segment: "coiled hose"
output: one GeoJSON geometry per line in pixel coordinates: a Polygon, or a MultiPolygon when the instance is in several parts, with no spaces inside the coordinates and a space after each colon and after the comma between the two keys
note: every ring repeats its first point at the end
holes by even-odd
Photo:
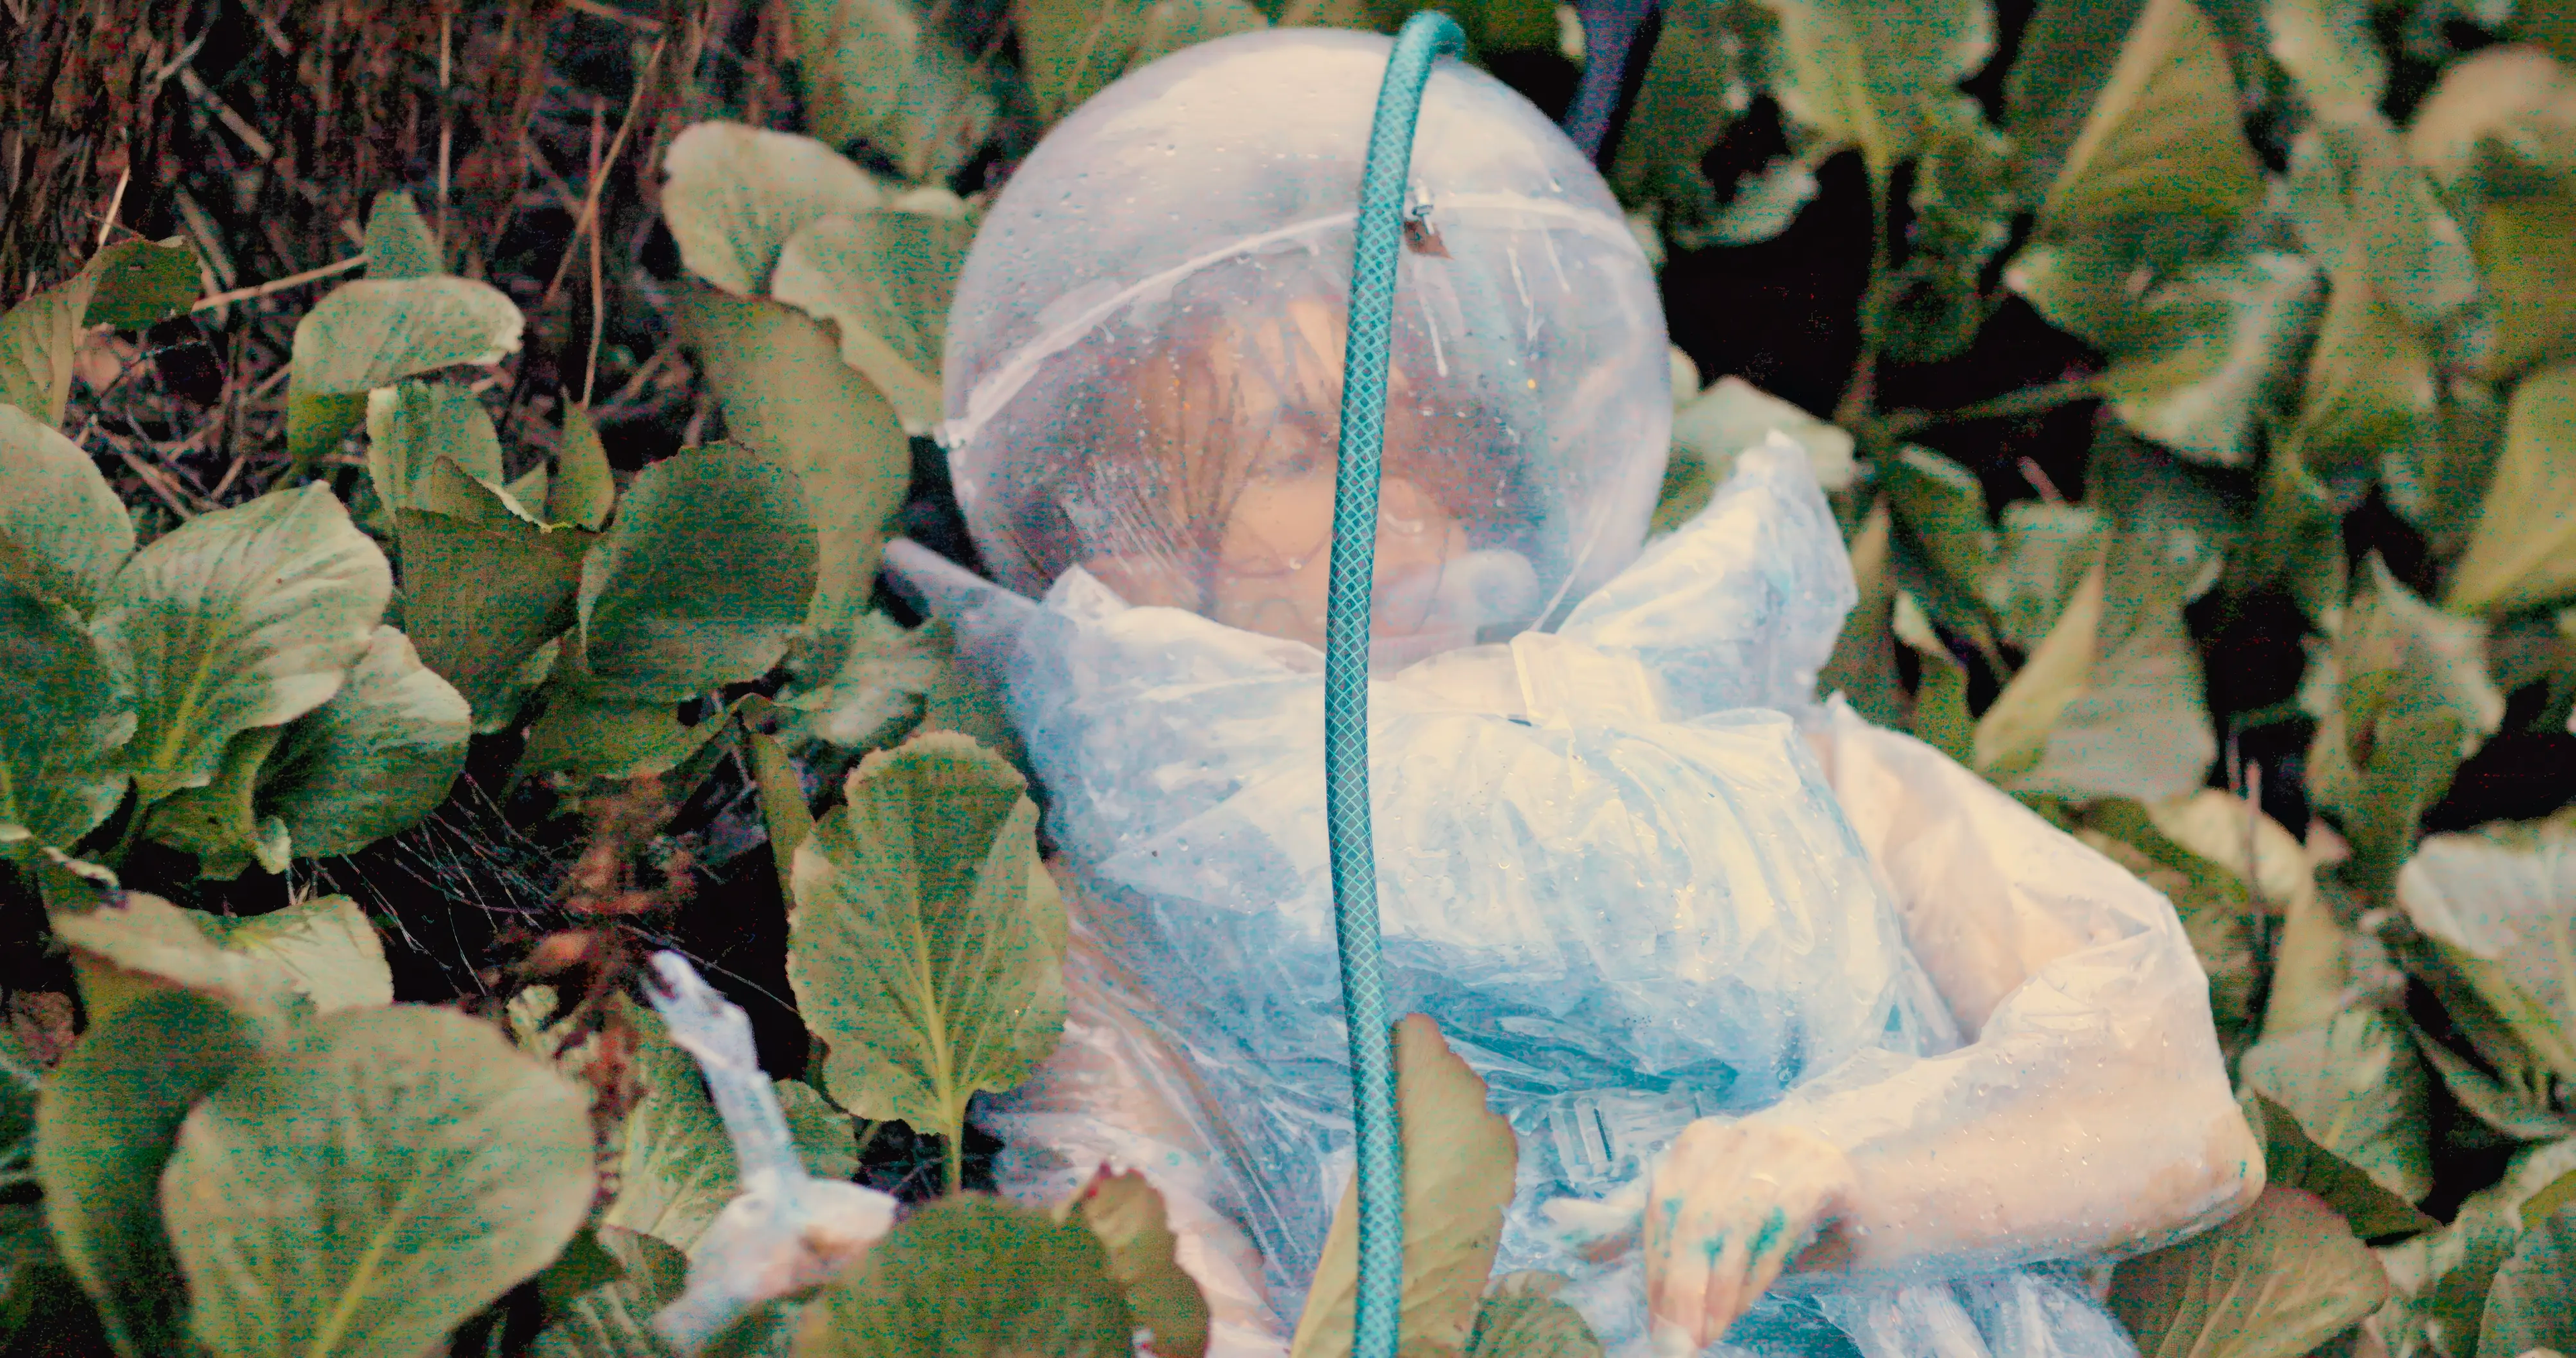
{"type": "Polygon", "coordinates": [[[1403,239],[1406,186],[1420,101],[1435,61],[1464,52],[1461,28],[1444,13],[1423,10],[1407,21],[1398,33],[1377,101],[1358,200],[1328,591],[1324,682],[1327,815],[1340,967],[1354,1087],[1359,1217],[1353,1358],[1393,1358],[1397,1345],[1403,1254],[1403,1166],[1396,1107],[1391,1025],[1379,929],[1367,759],[1368,686],[1374,556],[1394,300],[1403,239]]]}

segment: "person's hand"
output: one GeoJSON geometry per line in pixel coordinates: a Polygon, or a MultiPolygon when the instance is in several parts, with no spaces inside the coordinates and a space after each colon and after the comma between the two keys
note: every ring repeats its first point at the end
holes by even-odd
{"type": "Polygon", "coordinates": [[[1667,1358],[1685,1358],[1721,1338],[1778,1278],[1784,1266],[1840,1211],[1854,1183],[1850,1163],[1841,1149],[1808,1132],[1771,1124],[1706,1119],[1687,1126],[1652,1174],[1643,1225],[1648,1300],[1656,1350],[1667,1358]]]}

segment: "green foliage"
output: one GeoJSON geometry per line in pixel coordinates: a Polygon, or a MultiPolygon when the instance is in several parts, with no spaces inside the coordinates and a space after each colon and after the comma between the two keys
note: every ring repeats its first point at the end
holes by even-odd
{"type": "Polygon", "coordinates": [[[170,1244],[157,1187],[191,1107],[258,1054],[258,1041],[251,1026],[218,998],[174,989],[153,995],[99,1020],[48,1081],[37,1122],[36,1166],[56,1249],[95,1304],[120,1353],[135,1357],[183,1352],[187,1301],[170,1244]]]}
{"type": "Polygon", "coordinates": [[[160,1189],[174,1248],[189,1283],[192,1334],[216,1355],[414,1353],[428,1348],[485,1304],[553,1259],[580,1224],[592,1191],[591,1146],[584,1095],[564,1078],[510,1049],[495,1028],[447,1011],[403,1006],[329,1016],[290,1043],[251,1059],[188,1115],[160,1189]]]}
{"type": "Polygon", "coordinates": [[[953,1353],[1021,1353],[1058,1358],[1113,1358],[1133,1352],[1137,1323],[1111,1270],[1109,1250],[1090,1229],[990,1198],[955,1195],[917,1210],[872,1250],[863,1262],[809,1305],[795,1348],[796,1358],[926,1358],[953,1353]]]}
{"type": "Polygon", "coordinates": [[[788,972],[804,1020],[830,1047],[822,1075],[827,1092],[860,1117],[898,1119],[949,1139],[951,1187],[959,1177],[955,1146],[973,1093],[1015,1086],[1054,1044],[1066,1010],[1060,972],[1066,929],[1055,886],[1034,852],[1035,811],[1019,774],[965,736],[932,733],[864,759],[849,779],[845,804],[822,817],[794,856],[788,972]]]}
{"type": "MultiPolygon", "coordinates": [[[[946,1138],[953,1189],[968,1101],[1026,1079],[1063,1022],[1065,914],[1037,848],[1008,721],[959,671],[943,624],[907,633],[869,607],[882,544],[939,399],[948,305],[980,208],[948,191],[1126,71],[1195,42],[1283,22],[1391,29],[1411,0],[1016,0],[1009,40],[968,52],[948,11],[909,0],[794,0],[794,73],[811,135],[701,122],[667,145],[661,206],[685,268],[674,319],[730,439],[622,472],[578,406],[550,460],[511,444],[485,395],[440,373],[506,362],[524,326],[504,292],[463,278],[408,195],[380,195],[364,226],[367,277],[328,292],[295,328],[285,451],[317,481],[143,531],[61,422],[85,329],[152,325],[196,302],[193,252],[130,241],[0,317],[0,674],[0,859],[45,890],[86,1010],[82,1039],[50,1073],[0,1066],[0,1185],[32,1177],[44,1203],[0,1211],[0,1331],[92,1307],[122,1353],[424,1352],[531,1277],[543,1354],[662,1355],[690,1315],[740,1321],[711,1351],[1129,1352],[1198,1358],[1209,1320],[1158,1197],[1136,1176],[1105,1176],[1051,1213],[954,1196],[921,1211],[798,1311],[792,1298],[848,1253],[742,1163],[724,1098],[770,1098],[816,1188],[857,1195],[851,1117],[801,1081],[772,1082],[742,1049],[714,1062],[629,1002],[637,1103],[595,1110],[615,1193],[591,1210],[593,1135],[581,1093],[464,1016],[398,1008],[376,925],[343,896],[238,919],[62,878],[76,851],[120,867],[142,839],[187,851],[207,878],[353,852],[433,812],[479,736],[577,798],[600,781],[655,773],[682,792],[738,754],[795,905],[787,971],[822,1086],[852,1110],[946,1138]],[[792,1237],[795,1267],[707,1280],[792,1237]],[[363,474],[325,456],[363,428],[363,474]]],[[[2046,812],[2168,895],[2192,944],[2273,1188],[2234,1222],[2119,1266],[2111,1304],[2150,1355],[2330,1352],[2362,1316],[2396,1358],[2507,1358],[2576,1341],[2576,960],[2566,819],[2421,838],[2419,822],[2486,739],[2566,717],[2575,584],[2576,90],[2564,21],[2536,4],[2417,101],[2405,86],[2468,9],[2431,4],[2409,19],[2354,0],[2044,0],[1998,74],[1994,14],[1982,0],[1675,0],[1609,171],[1639,227],[1683,249],[1776,236],[1813,200],[1827,159],[1856,155],[1879,200],[1856,370],[1828,420],[1725,374],[1679,404],[1658,532],[1697,512],[1743,450],[1776,431],[1803,447],[1849,534],[1860,602],[1825,674],[1871,719],[1910,730],[2046,812]],[[2221,745],[2201,661],[2212,620],[2242,622],[2280,593],[2312,627],[2304,791],[2351,852],[2326,868],[2240,796],[2205,788],[2221,745]],[[1878,368],[1974,355],[2009,291],[2100,356],[2052,383],[1936,411],[1882,409],[1878,368]],[[2082,494],[1994,503],[1953,428],[2099,398],[2109,412],[2082,494]],[[1731,186],[1703,178],[1705,153],[1760,98],[1785,112],[1785,153],[1731,186]],[[2376,497],[2422,538],[2425,558],[2347,570],[2343,518],[2376,497]],[[2458,1182],[2465,1147],[2513,1153],[2493,1182],[2458,1182]],[[2003,77],[2002,119],[1962,92],[1981,72],[2003,77]]],[[[1540,1277],[1487,1283],[1514,1147],[1476,1079],[1421,1021],[1398,1030],[1409,1163],[1407,1341],[1443,1352],[1595,1358],[1600,1346],[1540,1277]]],[[[1345,1203],[1296,1340],[1302,1355],[1347,1348],[1352,1230],[1345,1203]]],[[[1554,6],[1499,0],[1458,7],[1480,57],[1554,42],[1554,6]]]]}
{"type": "Polygon", "coordinates": [[[288,387],[288,450],[300,466],[309,466],[366,417],[370,393],[404,379],[457,365],[492,365],[518,348],[524,323],[515,305],[491,285],[458,278],[435,276],[398,279],[370,279],[344,284],[327,295],[296,324],[288,387]]]}
{"type": "MultiPolygon", "coordinates": [[[[1501,1238],[1502,1213],[1512,1194],[1518,1147],[1509,1124],[1487,1106],[1485,1084],[1449,1047],[1430,1018],[1411,1014],[1396,1024],[1397,1110],[1405,1166],[1403,1286],[1399,1305],[1401,1342],[1453,1353],[1467,1348],[1479,1321],[1479,1302],[1501,1238]]],[[[1359,1207],[1355,1179],[1338,1205],[1291,1347],[1292,1358],[1326,1358],[1351,1351],[1357,1285],[1359,1207]]]]}
{"type": "Polygon", "coordinates": [[[1779,56],[1770,87],[1789,113],[1835,146],[1856,148],[1882,192],[1896,164],[1913,158],[1934,141],[1961,82],[1984,64],[1993,47],[1993,15],[1983,0],[1764,0],[1778,20],[1779,56]]]}
{"type": "Polygon", "coordinates": [[[1201,1358],[1209,1339],[1210,1312],[1195,1283],[1177,1260],[1178,1240],[1169,1226],[1159,1194],[1136,1172],[1112,1174],[1104,1170],[1058,1215],[1079,1222],[1098,1238],[1107,1255],[1107,1269],[1139,1330],[1147,1333],[1146,1347],[1158,1358],[1201,1358]]]}
{"type": "Polygon", "coordinates": [[[793,0],[792,8],[802,59],[798,72],[814,133],[836,148],[863,143],[880,151],[908,177],[920,181],[946,176],[964,165],[993,133],[1000,105],[989,72],[956,46],[925,9],[910,0],[793,0]]]}
{"type": "Polygon", "coordinates": [[[0,317],[0,403],[21,409],[49,428],[62,423],[72,378],[72,364],[83,330],[96,325],[137,330],[187,310],[197,297],[198,277],[196,254],[175,240],[160,242],[130,241],[99,251],[73,279],[25,299],[0,317]]]}
{"type": "Polygon", "coordinates": [[[2141,1353],[2161,1358],[2211,1354],[2214,1358],[2297,1358],[2371,1314],[2388,1298],[2388,1284],[2378,1265],[2338,1215],[2317,1198],[2296,1189],[2270,1186],[2249,1210],[2190,1241],[2122,1263],[2115,1272],[2109,1301],[2113,1313],[2137,1337],[2141,1353]]]}

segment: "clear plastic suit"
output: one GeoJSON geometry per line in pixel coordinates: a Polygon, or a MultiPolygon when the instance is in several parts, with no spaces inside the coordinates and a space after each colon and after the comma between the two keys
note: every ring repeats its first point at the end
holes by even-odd
{"type": "MultiPolygon", "coordinates": [[[[2167,902],[1934,751],[1815,700],[1814,681],[1854,595],[1842,543],[1804,455],[1781,439],[1749,451],[1702,515],[1639,552],[1671,409],[1653,281],[1600,181],[1527,104],[1473,71],[1445,69],[1431,83],[1414,173],[1426,223],[1404,273],[1418,320],[1398,327],[1370,712],[1372,795],[1385,948],[1396,1008],[1431,1014],[1517,1131],[1521,1167],[1496,1270],[1552,1269],[1614,1354],[1643,1345],[1645,1298],[1636,1256],[1588,1264],[1572,1248],[1587,1219],[1634,1215],[1655,1153],[1699,1118],[1786,1118],[1833,1140],[1973,1163],[1988,1123],[2082,1141],[2085,1155],[2029,1168],[2023,1201],[1888,1228],[1937,1243],[1860,1274],[1785,1280],[1714,1352],[2092,1358],[2133,1352],[2081,1281],[2081,1265],[2221,1218],[2260,1182],[2210,1029],[2203,976],[2167,902]],[[2076,1171],[2095,1154],[2175,1184],[2143,1233],[2109,1225],[2130,1180],[2076,1171]],[[2133,1084],[2156,1091],[2151,1115],[2085,1120],[2082,1099],[2133,1084]]],[[[1309,627],[1340,377],[1333,299],[1383,39],[1276,33],[1196,47],[1119,84],[1052,133],[1007,189],[969,259],[951,329],[947,441],[968,523],[1004,589],[903,542],[888,553],[898,583],[958,629],[961,660],[1004,697],[1037,777],[1074,927],[1065,1040],[1036,1079],[977,1114],[1006,1143],[1005,1190],[1059,1198],[1103,1160],[1144,1171],[1163,1189],[1230,1356],[1281,1348],[1351,1167],[1349,1101],[1323,812],[1321,656],[1309,627]]]]}

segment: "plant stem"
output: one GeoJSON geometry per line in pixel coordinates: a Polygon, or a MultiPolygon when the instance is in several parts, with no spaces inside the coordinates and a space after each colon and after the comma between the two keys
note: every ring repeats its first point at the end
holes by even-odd
{"type": "MultiPolygon", "coordinates": [[[[1872,171],[1871,259],[1860,305],[1860,345],[1851,374],[1833,415],[1833,423],[1858,435],[1873,422],[1875,374],[1879,346],[1878,325],[1870,312],[1891,266],[1892,250],[1890,231],[1892,176],[1872,171]]],[[[1865,452],[1878,452],[1874,446],[1865,452]]]]}
{"type": "Polygon", "coordinates": [[[1902,438],[1930,427],[2041,413],[2066,404],[2099,396],[2092,377],[2088,375],[2029,387],[1963,407],[1939,411],[1908,410],[1889,414],[1881,423],[1882,430],[1889,439],[1902,438]]]}

